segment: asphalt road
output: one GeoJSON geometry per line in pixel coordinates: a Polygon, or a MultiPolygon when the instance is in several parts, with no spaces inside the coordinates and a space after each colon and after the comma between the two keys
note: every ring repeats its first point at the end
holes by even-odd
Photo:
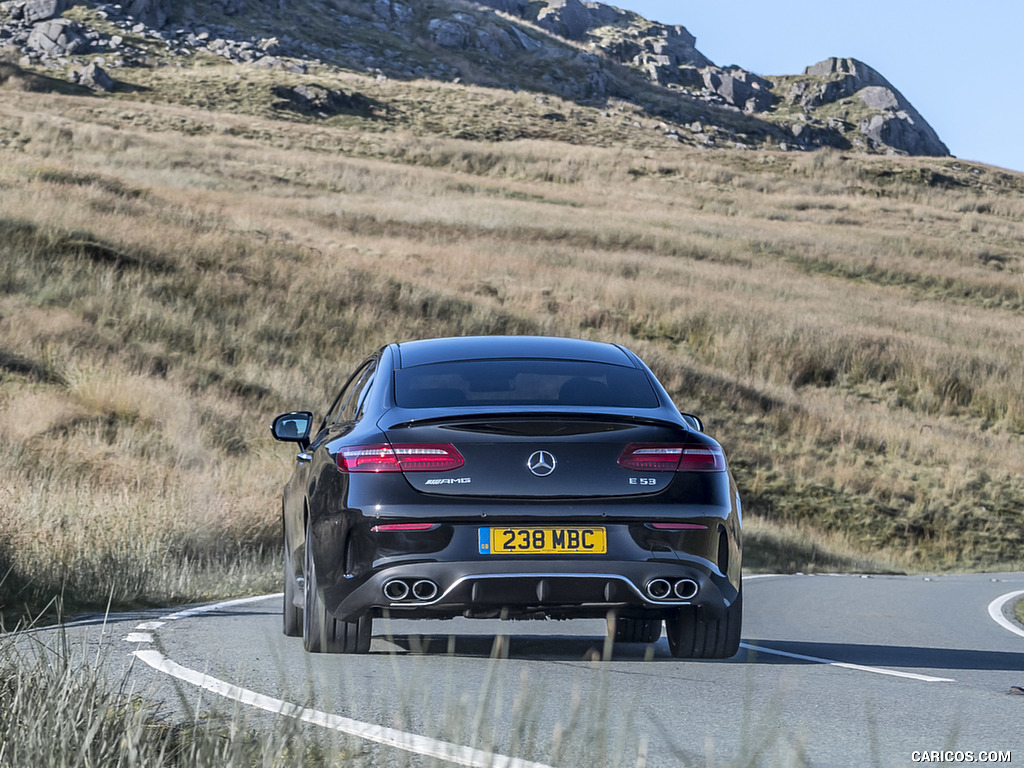
{"type": "Polygon", "coordinates": [[[133,688],[181,709],[241,703],[261,727],[275,727],[282,707],[339,743],[364,765],[510,765],[503,756],[564,768],[579,766],[787,765],[840,766],[910,766],[924,753],[928,764],[1006,757],[1024,765],[1024,697],[1012,689],[1024,685],[1024,630],[997,621],[1000,597],[1024,590],[1024,573],[927,577],[793,576],[746,577],[744,589],[744,641],[740,654],[728,661],[684,661],[671,658],[665,637],[652,645],[618,645],[607,659],[603,621],[511,622],[473,620],[376,622],[369,656],[312,656],[303,652],[301,641],[281,635],[280,595],[186,610],[80,622],[71,631],[107,648],[108,665],[115,674],[130,663],[133,688]]]}

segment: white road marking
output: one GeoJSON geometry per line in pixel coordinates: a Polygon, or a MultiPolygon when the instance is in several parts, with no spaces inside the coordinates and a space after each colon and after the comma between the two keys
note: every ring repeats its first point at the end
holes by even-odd
{"type": "Polygon", "coordinates": [[[149,643],[153,642],[153,637],[150,633],[134,632],[128,634],[125,638],[125,642],[136,643],[149,643]]]}
{"type": "Polygon", "coordinates": [[[198,606],[163,616],[162,619],[166,621],[188,618],[196,615],[239,605],[268,600],[274,598],[283,598],[283,592],[277,593],[237,599],[206,605],[198,606]]]}
{"type": "Polygon", "coordinates": [[[764,653],[813,662],[860,671],[928,682],[956,682],[952,679],[930,676],[914,673],[904,672],[883,668],[848,663],[773,649],[741,642],[740,646],[760,653],[764,653]]]}
{"type": "MultiPolygon", "coordinates": [[[[273,713],[299,719],[309,723],[418,754],[439,758],[449,762],[474,768],[552,768],[544,764],[528,761],[445,742],[395,729],[383,727],[304,707],[242,688],[178,664],[155,650],[136,650],[134,656],[159,671],[229,699],[273,713]]],[[[227,605],[223,603],[215,607],[227,605]]]]}
{"type": "Polygon", "coordinates": [[[1002,595],[991,602],[988,607],[988,612],[991,618],[1002,627],[1020,636],[1024,637],[1024,631],[1008,619],[1003,614],[1003,608],[1006,603],[1020,596],[1024,595],[1024,590],[1021,590],[1002,595]]]}
{"type": "Polygon", "coordinates": [[[136,628],[138,630],[153,630],[158,628],[164,626],[165,622],[163,621],[150,621],[146,622],[143,622],[137,625],[136,628]]]}

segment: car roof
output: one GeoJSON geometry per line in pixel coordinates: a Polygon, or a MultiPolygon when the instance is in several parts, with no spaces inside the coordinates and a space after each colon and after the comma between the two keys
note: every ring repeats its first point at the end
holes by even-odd
{"type": "Polygon", "coordinates": [[[470,336],[411,341],[397,344],[396,368],[406,368],[442,362],[507,359],[551,359],[588,361],[636,368],[633,358],[625,349],[614,344],[569,338],[530,336],[470,336]]]}

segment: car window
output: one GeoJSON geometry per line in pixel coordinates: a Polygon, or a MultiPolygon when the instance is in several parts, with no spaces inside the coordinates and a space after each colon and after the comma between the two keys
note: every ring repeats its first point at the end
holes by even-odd
{"type": "Polygon", "coordinates": [[[370,375],[366,377],[361,385],[355,399],[355,414],[353,419],[357,421],[361,419],[365,412],[365,407],[369,392],[372,388],[374,377],[374,371],[371,370],[370,375]]]}
{"type": "Polygon", "coordinates": [[[364,386],[376,367],[376,359],[371,359],[364,362],[347,380],[329,408],[325,417],[324,424],[332,424],[341,421],[350,421],[354,419],[356,403],[356,395],[363,391],[364,386]]]}
{"type": "Polygon", "coordinates": [[[373,379],[373,374],[376,368],[375,361],[371,361],[353,380],[346,393],[342,398],[339,410],[335,421],[339,423],[355,421],[359,412],[359,408],[368,392],[373,379]]]}
{"type": "Polygon", "coordinates": [[[489,360],[436,363],[395,371],[395,399],[399,407],[418,408],[537,405],[542,406],[580,406],[654,408],[659,406],[658,397],[644,373],[639,369],[594,362],[532,359],[528,360],[489,360]]]}

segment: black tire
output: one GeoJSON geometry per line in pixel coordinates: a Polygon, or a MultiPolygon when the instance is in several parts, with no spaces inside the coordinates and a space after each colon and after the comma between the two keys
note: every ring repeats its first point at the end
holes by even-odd
{"type": "Polygon", "coordinates": [[[284,556],[284,589],[283,612],[283,634],[290,637],[298,637],[303,635],[303,609],[295,605],[296,587],[295,579],[291,564],[291,558],[286,541],[284,556]]]}
{"type": "Polygon", "coordinates": [[[367,653],[370,647],[372,632],[372,618],[366,615],[353,622],[339,621],[327,612],[317,580],[315,563],[312,554],[311,531],[307,525],[306,542],[303,624],[303,641],[306,651],[312,653],[367,653]]]}
{"type": "Polygon", "coordinates": [[[695,606],[687,606],[680,609],[673,618],[666,619],[666,631],[672,655],[677,658],[730,658],[738,652],[741,637],[742,617],[742,593],[734,601],[719,618],[711,618],[701,609],[695,606]]]}
{"type": "Polygon", "coordinates": [[[608,627],[608,633],[615,643],[654,643],[660,638],[662,626],[661,618],[644,618],[616,616],[612,615],[607,619],[608,627]]]}

